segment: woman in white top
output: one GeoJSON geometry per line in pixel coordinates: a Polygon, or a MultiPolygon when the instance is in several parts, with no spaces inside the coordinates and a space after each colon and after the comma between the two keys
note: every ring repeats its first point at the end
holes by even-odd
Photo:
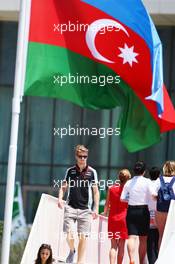
{"type": "MultiPolygon", "coordinates": [[[[154,196],[156,196],[157,199],[158,197],[157,205],[157,209],[155,217],[156,217],[156,221],[159,232],[159,249],[162,239],[164,230],[166,222],[169,206],[166,205],[167,202],[159,202],[159,195],[158,195],[161,185],[160,179],[161,175],[155,182],[154,187],[155,191],[154,196]]],[[[174,181],[175,173],[175,161],[166,161],[163,167],[163,179],[165,183],[170,183],[173,179],[174,181]]],[[[174,192],[175,195],[175,182],[172,186],[172,189],[174,192]]],[[[170,201],[169,202],[170,204],[170,201]]]]}
{"type": "Polygon", "coordinates": [[[125,184],[121,196],[121,200],[125,201],[128,200],[128,207],[126,220],[127,224],[128,232],[128,253],[130,261],[130,264],[134,264],[135,251],[136,245],[136,240],[139,236],[139,249],[138,249],[140,264],[143,264],[145,257],[147,249],[147,237],[149,230],[150,218],[150,214],[148,208],[149,197],[152,193],[151,188],[151,181],[144,177],[145,171],[145,164],[141,161],[137,161],[134,167],[134,172],[135,176],[125,184]]]}

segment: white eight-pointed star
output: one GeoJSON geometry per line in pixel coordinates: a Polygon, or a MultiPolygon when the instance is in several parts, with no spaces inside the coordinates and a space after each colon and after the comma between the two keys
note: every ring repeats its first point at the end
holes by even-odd
{"type": "Polygon", "coordinates": [[[136,56],[140,55],[139,54],[134,52],[134,46],[133,46],[129,48],[125,42],[124,48],[119,47],[119,49],[121,52],[118,56],[122,58],[123,58],[123,64],[128,63],[130,63],[128,64],[132,67],[133,62],[138,63],[137,58],[136,60],[136,56]]]}

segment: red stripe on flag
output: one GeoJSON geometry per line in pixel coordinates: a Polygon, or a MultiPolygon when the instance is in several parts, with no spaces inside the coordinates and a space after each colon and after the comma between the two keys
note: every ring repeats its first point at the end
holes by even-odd
{"type": "Polygon", "coordinates": [[[174,107],[171,101],[165,86],[163,87],[164,95],[164,103],[165,107],[164,112],[162,116],[161,128],[161,132],[165,132],[171,130],[175,128],[175,112],[174,107]]]}
{"type": "Polygon", "coordinates": [[[74,52],[106,65],[117,73],[134,91],[160,126],[162,131],[166,131],[175,127],[175,120],[172,121],[172,116],[175,112],[166,90],[164,87],[165,112],[162,118],[160,119],[157,114],[157,107],[155,102],[144,99],[151,94],[152,74],[150,52],[148,47],[144,40],[137,34],[125,25],[98,9],[86,3],[76,0],[67,1],[63,0],[56,1],[54,0],[33,0],[32,3],[29,41],[42,43],[64,47],[74,52]],[[86,41],[86,31],[65,31],[63,35],[62,33],[54,30],[58,25],[68,25],[69,22],[75,25],[86,24],[90,25],[93,22],[100,19],[111,19],[121,24],[129,34],[129,37],[122,30],[118,31],[107,32],[104,34],[97,33],[95,40],[95,46],[99,53],[109,60],[114,61],[114,63],[108,63],[97,59],[93,56],[88,47],[86,41]],[[133,62],[131,67],[128,62],[124,64],[124,59],[120,57],[121,51],[119,48],[124,48],[125,44],[131,49],[133,46],[133,51],[139,55],[136,58],[138,62],[133,62]]]}

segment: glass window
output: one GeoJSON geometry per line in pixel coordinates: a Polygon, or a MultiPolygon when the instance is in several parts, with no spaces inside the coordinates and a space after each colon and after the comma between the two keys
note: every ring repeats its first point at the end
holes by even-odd
{"type": "Polygon", "coordinates": [[[4,183],[6,183],[7,173],[7,165],[0,165],[0,183],[6,184],[4,183]]]}
{"type": "MultiPolygon", "coordinates": [[[[111,158],[110,165],[113,167],[122,167],[120,168],[127,167],[131,167],[136,160],[138,155],[138,153],[132,153],[132,154],[127,151],[122,144],[120,137],[121,136],[114,136],[112,137],[111,152],[111,158]]],[[[117,129],[117,123],[119,118],[120,112],[121,111],[120,108],[115,108],[113,111],[113,116],[112,120],[114,129],[116,127],[117,129]]]]}
{"type": "Polygon", "coordinates": [[[171,27],[159,27],[158,30],[160,39],[161,39],[163,47],[163,56],[164,74],[164,81],[169,91],[170,89],[170,75],[171,67],[170,63],[172,54],[171,53],[171,36],[172,34],[171,27]]]}
{"type": "Polygon", "coordinates": [[[118,168],[114,169],[110,169],[110,178],[114,183],[118,178],[118,176],[120,169],[118,168]]]}
{"type": "Polygon", "coordinates": [[[110,111],[108,110],[101,110],[95,111],[85,109],[83,115],[83,123],[82,127],[91,129],[89,134],[91,135],[87,136],[89,135],[83,137],[83,142],[89,149],[89,161],[90,165],[91,163],[95,166],[99,166],[104,165],[102,166],[107,166],[108,162],[108,152],[109,140],[110,136],[107,135],[107,130],[110,126],[110,111]],[[93,135],[90,134],[93,133],[93,135]]]}
{"type": "MultiPolygon", "coordinates": [[[[1,93],[0,100],[0,120],[2,121],[3,125],[0,130],[1,130],[0,135],[0,161],[3,162],[7,162],[8,160],[8,156],[10,140],[11,126],[11,121],[12,115],[11,111],[12,105],[13,89],[12,88],[4,87],[0,87],[0,95],[1,93]]],[[[17,161],[22,163],[23,159],[23,149],[24,129],[24,123],[25,125],[24,118],[24,103],[22,103],[21,106],[21,111],[19,119],[18,141],[17,150],[17,161]]]]}
{"type": "Polygon", "coordinates": [[[175,146],[174,142],[175,136],[175,130],[173,130],[173,131],[169,133],[169,151],[167,160],[175,160],[175,146]]]}
{"type": "Polygon", "coordinates": [[[64,179],[66,174],[66,170],[70,167],[72,166],[63,167],[61,166],[59,167],[54,167],[53,170],[53,177],[52,184],[54,187],[54,184],[57,189],[58,187],[58,185],[61,181],[62,180],[64,179]]]}
{"type": "Polygon", "coordinates": [[[105,180],[105,182],[108,178],[108,170],[109,169],[105,168],[94,167],[94,168],[97,172],[98,180],[100,181],[101,180],[105,180]]]}
{"type": "Polygon", "coordinates": [[[4,214],[5,200],[5,187],[7,186],[3,185],[0,185],[0,191],[1,195],[0,204],[0,220],[3,220],[4,218],[4,214]]]}
{"type": "Polygon", "coordinates": [[[20,163],[24,162],[24,155],[25,147],[24,140],[27,138],[23,135],[25,134],[25,130],[26,114],[25,116],[26,110],[25,112],[26,104],[26,98],[23,98],[23,102],[21,104],[21,112],[19,118],[19,122],[18,137],[17,154],[17,162],[21,162],[20,163]]]}
{"type": "Polygon", "coordinates": [[[21,165],[17,165],[16,170],[16,174],[15,181],[19,181],[22,185],[22,172],[23,166],[21,165]]]}
{"type": "Polygon", "coordinates": [[[48,185],[49,187],[51,183],[50,180],[50,174],[51,170],[50,166],[35,166],[29,165],[31,166],[24,166],[24,173],[23,178],[24,184],[38,185],[39,184],[44,185],[48,185]]]}
{"type": "Polygon", "coordinates": [[[3,162],[7,162],[8,158],[9,144],[10,140],[10,136],[11,118],[11,114],[12,96],[12,89],[5,87],[0,87],[0,119],[1,123],[0,130],[0,161],[3,162]]]}
{"type": "Polygon", "coordinates": [[[27,102],[28,106],[27,118],[26,122],[27,128],[25,138],[26,136],[25,149],[25,162],[30,163],[50,163],[51,159],[51,148],[52,138],[53,116],[53,99],[34,97],[30,97],[27,102]]]}
{"type": "Polygon", "coordinates": [[[167,153],[167,134],[165,133],[166,134],[162,134],[162,138],[160,142],[160,143],[157,144],[139,153],[139,159],[145,161],[146,164],[148,168],[151,167],[156,166],[161,167],[165,160],[166,160],[167,153]]]}
{"type": "MultiPolygon", "coordinates": [[[[171,53],[171,58],[170,62],[167,62],[171,64],[170,75],[171,73],[171,78],[170,82],[171,80],[170,86],[171,84],[171,91],[174,92],[175,92],[175,59],[174,61],[175,55],[175,27],[172,27],[172,36],[171,34],[172,42],[172,46],[170,50],[169,50],[171,53]]],[[[174,107],[175,105],[175,99],[174,101],[174,107]]]]}
{"type": "MultiPolygon", "coordinates": [[[[168,135],[168,148],[169,150],[167,160],[175,160],[175,139],[174,141],[175,137],[175,130],[173,130],[169,132],[168,135]]],[[[172,94],[172,100],[175,107],[175,92],[173,93],[172,94]]]]}
{"type": "Polygon", "coordinates": [[[17,33],[18,23],[16,22],[4,22],[0,21],[0,55],[1,53],[0,60],[0,84],[5,85],[12,85],[14,81],[15,65],[16,50],[17,40],[17,33]]]}
{"type": "MultiPolygon", "coordinates": [[[[61,164],[65,165],[67,164],[68,166],[73,163],[74,163],[74,149],[76,145],[81,143],[80,138],[80,136],[75,136],[75,129],[81,126],[81,121],[82,109],[79,107],[69,102],[64,101],[60,100],[57,100],[56,104],[55,119],[55,123],[54,125],[58,132],[54,137],[54,164],[61,164]]],[[[54,132],[52,130],[52,136],[54,132]]]]}
{"type": "Polygon", "coordinates": [[[27,194],[27,201],[26,199],[27,207],[25,211],[25,214],[27,223],[33,223],[33,221],[35,217],[36,212],[39,204],[42,193],[42,191],[28,191],[27,194]]]}

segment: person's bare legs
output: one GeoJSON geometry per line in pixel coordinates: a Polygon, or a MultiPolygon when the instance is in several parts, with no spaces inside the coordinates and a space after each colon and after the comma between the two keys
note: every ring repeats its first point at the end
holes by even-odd
{"type": "Polygon", "coordinates": [[[111,247],[109,253],[110,264],[115,264],[116,262],[116,258],[118,245],[118,241],[116,239],[112,238],[111,241],[111,247]]]}
{"type": "Polygon", "coordinates": [[[74,237],[72,232],[68,232],[70,233],[67,233],[67,242],[71,251],[74,252],[75,249],[74,244],[74,237]]]}
{"type": "Polygon", "coordinates": [[[136,246],[136,242],[137,236],[135,235],[129,235],[128,239],[127,250],[128,248],[128,253],[130,261],[130,263],[134,263],[135,253],[136,246]]]}
{"type": "Polygon", "coordinates": [[[87,240],[86,236],[83,234],[79,234],[79,238],[78,251],[78,255],[77,264],[81,264],[85,263],[85,259],[84,261],[85,256],[85,252],[86,248],[87,240]]]}
{"type": "Polygon", "coordinates": [[[158,245],[160,250],[160,247],[162,239],[165,226],[167,217],[167,213],[165,212],[160,212],[156,211],[155,217],[157,226],[159,233],[159,243],[158,245]]]}
{"type": "Polygon", "coordinates": [[[144,260],[146,255],[147,249],[147,236],[139,236],[139,258],[140,264],[144,264],[144,260]]]}
{"type": "Polygon", "coordinates": [[[123,239],[119,239],[118,244],[118,251],[117,260],[117,264],[122,264],[123,260],[124,254],[125,240],[123,239]]]}

